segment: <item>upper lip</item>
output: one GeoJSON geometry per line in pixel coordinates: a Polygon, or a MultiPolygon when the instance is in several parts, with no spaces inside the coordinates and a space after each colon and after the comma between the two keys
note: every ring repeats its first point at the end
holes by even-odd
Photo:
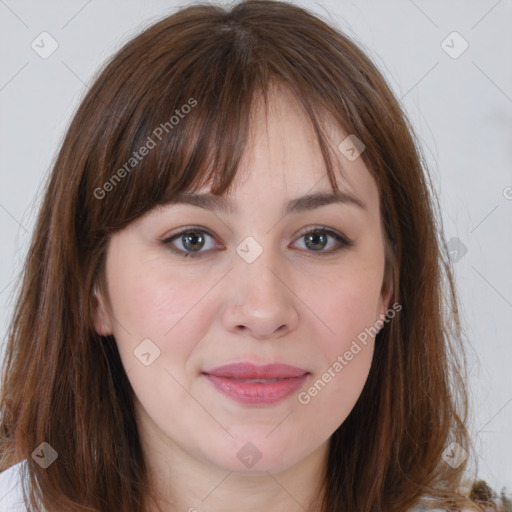
{"type": "Polygon", "coordinates": [[[300,377],[308,373],[308,371],[297,367],[285,364],[279,363],[260,365],[248,362],[238,362],[221,366],[211,369],[202,372],[214,376],[227,378],[248,379],[264,379],[285,378],[300,377]]]}

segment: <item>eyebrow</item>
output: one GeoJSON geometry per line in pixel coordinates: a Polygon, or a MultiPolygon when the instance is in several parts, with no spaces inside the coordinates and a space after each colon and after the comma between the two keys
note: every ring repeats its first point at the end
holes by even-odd
{"type": "MultiPolygon", "coordinates": [[[[366,205],[356,196],[346,191],[335,191],[331,193],[317,193],[305,195],[291,200],[285,205],[284,214],[298,213],[315,209],[324,206],[332,204],[345,204],[355,206],[367,211],[366,205]]],[[[229,214],[235,214],[239,211],[229,197],[209,194],[200,194],[189,192],[181,192],[174,199],[166,203],[168,206],[181,204],[191,205],[217,212],[229,214]]]]}

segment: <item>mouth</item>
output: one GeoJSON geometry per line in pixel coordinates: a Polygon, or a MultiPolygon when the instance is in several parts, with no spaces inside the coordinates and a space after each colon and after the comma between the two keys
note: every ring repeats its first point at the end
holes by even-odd
{"type": "Polygon", "coordinates": [[[201,372],[219,392],[235,401],[248,405],[269,405],[283,400],[299,389],[310,374],[307,370],[284,364],[257,365],[249,362],[243,362],[226,365],[201,372]]]}

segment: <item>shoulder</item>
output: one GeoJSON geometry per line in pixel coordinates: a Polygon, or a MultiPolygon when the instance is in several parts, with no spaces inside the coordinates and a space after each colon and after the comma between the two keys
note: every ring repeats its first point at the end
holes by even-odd
{"type": "MultiPolygon", "coordinates": [[[[435,508],[428,508],[428,506],[424,504],[419,504],[414,507],[408,510],[410,511],[407,512],[451,512],[447,509],[435,508]]],[[[472,509],[463,509],[462,512],[474,512],[474,510],[472,509]]]]}
{"type": "Polygon", "coordinates": [[[26,508],[23,499],[23,494],[21,484],[21,471],[24,465],[24,461],[21,461],[0,473],[0,510],[12,512],[26,512],[26,508]]]}

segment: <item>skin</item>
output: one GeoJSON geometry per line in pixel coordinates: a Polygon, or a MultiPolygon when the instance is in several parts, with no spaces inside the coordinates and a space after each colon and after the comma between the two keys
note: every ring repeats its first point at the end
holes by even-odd
{"type": "MultiPolygon", "coordinates": [[[[300,391],[308,390],[365,329],[375,325],[388,310],[392,289],[384,281],[384,240],[377,185],[360,157],[352,162],[340,154],[340,161],[351,184],[339,177],[340,189],[349,191],[366,204],[366,210],[350,204],[332,204],[304,212],[282,216],[285,202],[311,192],[332,192],[314,132],[299,107],[289,96],[276,89],[273,94],[267,120],[261,103],[257,103],[251,137],[230,197],[240,211],[235,215],[184,204],[174,204],[153,210],[110,238],[105,266],[107,297],[98,292],[96,330],[103,335],[114,334],[125,370],[135,393],[135,404],[142,443],[163,511],[304,511],[319,493],[330,437],[352,410],[368,376],[375,340],[370,337],[366,346],[306,405],[298,402],[297,392],[274,405],[241,405],[219,392],[201,373],[203,369],[248,359],[261,364],[282,362],[308,370],[311,374],[300,391]],[[189,226],[200,226],[212,234],[193,247],[203,255],[192,259],[172,253],[161,241],[189,226]],[[326,254],[340,244],[331,236],[311,247],[303,235],[305,228],[318,229],[324,226],[345,236],[356,245],[326,254]],[[248,263],[234,251],[247,236],[252,236],[264,250],[254,262],[248,263]],[[132,352],[147,337],[160,349],[160,355],[147,367],[132,352]],[[245,467],[236,455],[248,441],[256,446],[263,457],[251,468],[245,467]]],[[[329,133],[336,146],[348,135],[332,125],[329,133]]],[[[191,249],[180,236],[173,242],[177,250],[191,249]]]]}

